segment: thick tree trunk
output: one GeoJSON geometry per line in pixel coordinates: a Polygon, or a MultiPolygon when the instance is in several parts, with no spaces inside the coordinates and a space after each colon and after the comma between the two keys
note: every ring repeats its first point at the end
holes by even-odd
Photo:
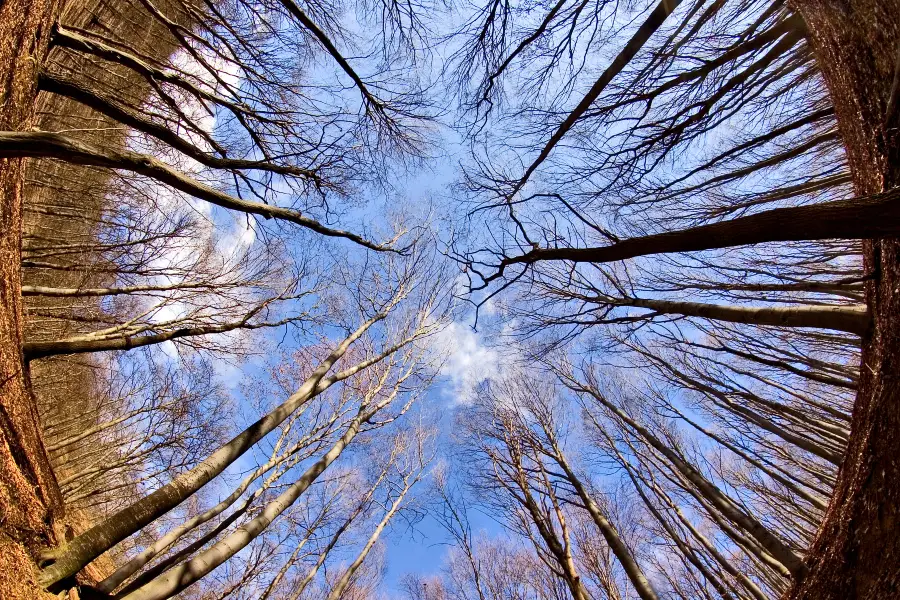
{"type": "MultiPolygon", "coordinates": [[[[22,352],[21,250],[22,240],[24,161],[20,158],[0,159],[0,438],[0,532],[26,545],[31,551],[53,539],[52,524],[62,513],[62,499],[41,440],[36,403],[32,393],[22,352]]],[[[28,130],[34,124],[37,71],[46,54],[50,27],[58,11],[58,0],[5,0],[0,6],[0,130],[28,130]]]]}
{"type": "MultiPolygon", "coordinates": [[[[848,450],[838,475],[834,496],[807,558],[810,574],[790,591],[790,599],[886,599],[900,596],[900,460],[896,446],[900,440],[900,393],[898,377],[900,366],[900,328],[896,325],[900,310],[900,240],[894,237],[864,241],[864,265],[870,278],[865,289],[874,327],[863,341],[861,377],[853,413],[848,450]]],[[[793,7],[806,21],[810,34],[810,42],[831,94],[857,194],[861,196],[897,190],[900,183],[900,110],[898,106],[898,59],[900,55],[900,0],[794,0],[793,7]]]]}

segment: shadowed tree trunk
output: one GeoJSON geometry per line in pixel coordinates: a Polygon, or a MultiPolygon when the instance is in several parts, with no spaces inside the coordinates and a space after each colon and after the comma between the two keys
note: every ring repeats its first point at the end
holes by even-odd
{"type": "MultiPolygon", "coordinates": [[[[900,366],[900,331],[897,326],[900,309],[900,240],[894,237],[864,241],[864,266],[870,278],[866,286],[866,296],[874,326],[863,342],[861,378],[854,408],[848,450],[840,470],[831,504],[808,555],[809,577],[794,585],[790,598],[815,600],[862,598],[873,599],[896,598],[900,589],[900,462],[896,459],[900,427],[900,396],[898,373],[900,366]]],[[[896,0],[795,0],[792,7],[805,19],[816,60],[829,88],[857,194],[864,195],[894,190],[900,183],[900,111],[898,105],[900,34],[900,3],[896,0]]]]}
{"type": "MultiPolygon", "coordinates": [[[[30,386],[22,353],[21,251],[23,206],[24,158],[0,159],[0,436],[0,518],[4,533],[30,545],[42,538],[52,537],[51,524],[61,515],[62,499],[41,440],[36,404],[30,386]]],[[[7,0],[0,5],[0,130],[27,130],[34,125],[37,87],[37,69],[46,54],[50,26],[58,11],[59,3],[55,0],[7,0]]]]}

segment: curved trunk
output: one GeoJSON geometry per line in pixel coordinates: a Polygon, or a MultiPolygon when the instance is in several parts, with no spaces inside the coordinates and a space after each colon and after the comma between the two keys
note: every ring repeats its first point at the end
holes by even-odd
{"type": "MultiPolygon", "coordinates": [[[[852,417],[848,450],[839,471],[829,509],[808,554],[809,576],[790,591],[789,597],[796,600],[895,599],[900,592],[900,462],[897,458],[897,444],[900,437],[900,330],[896,324],[900,313],[900,242],[897,231],[873,232],[863,244],[864,266],[867,275],[866,298],[873,321],[872,331],[863,340],[859,387],[852,417]]],[[[828,86],[857,195],[896,194],[900,189],[900,42],[900,0],[793,0],[790,4],[805,20],[818,66],[828,86]]]]}
{"type": "MultiPolygon", "coordinates": [[[[52,522],[62,514],[63,501],[42,442],[35,399],[33,395],[21,349],[23,326],[21,286],[24,162],[21,158],[0,160],[0,512],[3,532],[9,537],[37,545],[45,544],[53,539],[52,522]]],[[[36,71],[46,55],[50,30],[59,10],[58,0],[5,0],[0,7],[0,129],[29,130],[35,123],[36,71]]],[[[14,572],[16,558],[4,551],[0,555],[0,571],[14,572]]]]}
{"type": "Polygon", "coordinates": [[[391,249],[370,241],[351,232],[329,228],[317,221],[303,215],[300,211],[243,199],[226,193],[197,180],[151,156],[130,151],[105,148],[59,134],[39,131],[22,132],[12,131],[0,131],[0,158],[18,158],[22,157],[53,158],[74,164],[96,166],[133,172],[156,180],[192,196],[224,208],[286,221],[302,226],[325,236],[345,238],[370,249],[382,251],[391,249]]]}

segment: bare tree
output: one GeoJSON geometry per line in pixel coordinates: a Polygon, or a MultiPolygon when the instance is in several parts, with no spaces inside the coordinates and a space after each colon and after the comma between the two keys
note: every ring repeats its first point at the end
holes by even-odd
{"type": "MultiPolygon", "coordinates": [[[[116,514],[66,545],[61,552],[53,556],[54,562],[44,572],[46,585],[50,585],[76,571],[100,554],[181,503],[219,474],[311,399],[334,385],[362,374],[386,360],[392,365],[396,353],[407,353],[419,342],[442,326],[442,315],[445,293],[438,282],[417,279],[428,275],[428,258],[423,256],[419,264],[405,260],[388,260],[383,271],[373,279],[383,283],[363,293],[355,310],[361,322],[342,342],[332,347],[324,358],[288,399],[190,469],[180,474],[169,483],[116,514]],[[356,363],[330,375],[329,371],[368,331],[379,324],[383,341],[369,346],[363,340],[365,351],[356,363]]],[[[358,423],[348,430],[348,439],[334,448],[335,455],[326,454],[322,459],[322,469],[332,462],[371,416],[364,404],[357,417],[358,423]]],[[[312,480],[302,480],[295,487],[298,496],[312,480]]]]}
{"type": "MultiPolygon", "coordinates": [[[[892,309],[885,259],[895,232],[896,163],[896,45],[898,26],[894,8],[882,3],[858,4],[845,11],[802,3],[643,4],[630,12],[609,9],[608,30],[621,27],[614,54],[590,61],[598,41],[570,42],[570,55],[597,67],[594,77],[548,60],[562,35],[552,27],[565,13],[566,3],[517,12],[508,6],[484,13],[483,55],[495,58],[467,65],[484,93],[502,72],[508,86],[529,86],[534,92],[518,96],[480,95],[497,114],[482,125],[492,133],[478,140],[464,180],[475,230],[456,252],[480,304],[509,289],[511,312],[536,317],[531,336],[546,323],[586,334],[607,348],[637,353],[668,372],[663,378],[706,395],[730,421],[774,455],[773,441],[760,439],[758,429],[844,469],[796,464],[828,483],[817,492],[835,493],[828,512],[810,515],[806,526],[818,530],[814,546],[781,558],[792,564],[795,597],[887,594],[894,569],[886,564],[888,528],[878,525],[855,534],[839,522],[882,522],[871,507],[892,504],[893,487],[870,478],[889,454],[879,441],[893,438],[869,407],[891,401],[879,362],[894,354],[883,335],[892,309]],[[851,424],[809,423],[782,402],[769,402],[766,394],[788,394],[780,379],[797,376],[858,391],[851,424]],[[859,337],[864,365],[855,384],[852,366],[841,376],[828,376],[806,351],[831,344],[835,355],[861,356],[841,336],[813,329],[845,331],[859,337]],[[776,355],[761,356],[737,346],[698,339],[691,330],[696,322],[707,334],[732,336],[741,329],[722,322],[762,326],[754,335],[776,355]],[[659,354],[655,337],[664,321],[670,333],[663,334],[671,349],[704,346],[702,356],[691,349],[690,370],[659,354]],[[791,375],[762,376],[752,368],[726,375],[730,364],[705,352],[722,352],[791,375]],[[740,303],[708,303],[689,298],[697,289],[718,300],[741,292],[740,303]],[[859,323],[847,326],[829,318],[805,321],[809,315],[852,314],[859,323]],[[871,541],[871,554],[850,566],[847,552],[871,541]],[[797,356],[813,368],[792,361],[793,348],[779,347],[775,339],[799,340],[797,356]],[[787,335],[774,327],[810,327],[810,331],[787,335]],[[781,277],[804,261],[801,278],[781,277]],[[626,335],[638,343],[616,346],[626,335]],[[858,52],[867,56],[857,65],[851,57],[858,52]],[[717,389],[723,375],[730,390],[717,389]]],[[[799,401],[816,407],[815,395],[798,389],[799,401]]],[[[742,447],[718,437],[748,457],[742,447]]]]}

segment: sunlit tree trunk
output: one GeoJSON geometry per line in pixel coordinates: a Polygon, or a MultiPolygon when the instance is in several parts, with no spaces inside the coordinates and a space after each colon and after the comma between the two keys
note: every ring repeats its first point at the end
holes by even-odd
{"type": "MultiPolygon", "coordinates": [[[[51,534],[49,526],[62,510],[62,500],[39,434],[37,411],[22,353],[21,247],[23,204],[24,158],[0,159],[0,512],[5,532],[30,543],[51,534]]],[[[0,4],[0,130],[27,130],[34,125],[38,67],[46,54],[51,25],[59,9],[57,0],[8,0],[0,4]]]]}
{"type": "Polygon", "coordinates": [[[378,524],[355,559],[342,575],[329,594],[326,600],[340,600],[346,590],[350,587],[354,576],[359,570],[369,553],[375,545],[387,525],[400,508],[404,498],[412,486],[417,483],[421,475],[416,476],[411,482],[412,474],[408,474],[404,481],[404,487],[400,489],[396,498],[387,512],[378,524]]]}
{"type": "MultiPolygon", "coordinates": [[[[897,379],[900,362],[900,335],[896,323],[900,310],[900,240],[892,237],[864,241],[864,265],[869,277],[865,292],[874,325],[863,344],[861,376],[852,420],[848,451],[839,472],[831,505],[809,553],[810,575],[790,592],[793,599],[895,598],[900,590],[900,463],[896,458],[900,419],[900,393],[897,379]]],[[[857,194],[864,195],[894,190],[900,183],[900,110],[898,103],[900,43],[900,2],[893,0],[856,0],[836,1],[796,0],[792,6],[807,22],[809,39],[830,92],[857,194]]]]}
{"type": "Polygon", "coordinates": [[[354,341],[364,334],[371,325],[385,316],[380,314],[364,323],[338,346],[291,397],[282,404],[218,449],[195,467],[181,474],[168,484],[142,498],[104,522],[100,523],[58,550],[54,563],[42,572],[41,581],[46,586],[51,586],[71,576],[92,560],[119,542],[179,504],[224,470],[267,434],[271,432],[312,396],[320,386],[328,387],[327,372],[346,352],[354,341]]]}

